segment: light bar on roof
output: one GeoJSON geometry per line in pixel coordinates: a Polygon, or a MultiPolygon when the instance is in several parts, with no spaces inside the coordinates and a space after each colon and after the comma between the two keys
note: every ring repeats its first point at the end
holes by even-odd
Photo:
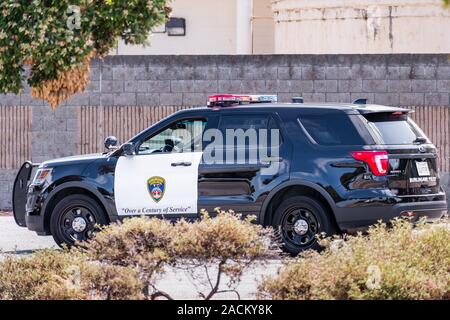
{"type": "Polygon", "coordinates": [[[207,105],[210,107],[226,107],[236,105],[250,104],[259,103],[276,103],[278,100],[276,95],[268,95],[270,94],[262,95],[249,95],[227,94],[219,94],[213,95],[208,97],[207,105]]]}

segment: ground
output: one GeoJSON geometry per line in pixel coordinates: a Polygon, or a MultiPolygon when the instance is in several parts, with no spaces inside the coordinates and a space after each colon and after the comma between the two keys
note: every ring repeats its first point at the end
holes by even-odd
{"type": "MultiPolygon", "coordinates": [[[[35,250],[47,248],[58,248],[51,237],[43,237],[39,236],[25,228],[17,226],[13,217],[8,214],[0,212],[0,256],[11,255],[21,255],[32,254],[35,250]]],[[[183,271],[174,269],[169,269],[163,279],[160,280],[158,287],[168,293],[177,299],[196,299],[197,297],[195,288],[183,271]]],[[[267,263],[269,265],[256,267],[252,270],[247,271],[240,284],[237,289],[240,294],[242,299],[254,299],[257,285],[263,276],[271,275],[276,273],[281,264],[280,260],[274,260],[267,263]]],[[[218,295],[217,298],[226,299],[236,299],[235,293],[225,293],[227,294],[218,295]]]]}
{"type": "Polygon", "coordinates": [[[52,237],[41,237],[25,228],[17,226],[12,216],[0,215],[0,250],[3,254],[5,253],[28,254],[37,249],[52,248],[56,248],[56,245],[52,237]]]}

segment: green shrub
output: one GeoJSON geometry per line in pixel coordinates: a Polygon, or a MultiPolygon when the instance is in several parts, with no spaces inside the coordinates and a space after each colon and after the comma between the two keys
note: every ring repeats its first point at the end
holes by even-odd
{"type": "Polygon", "coordinates": [[[434,224],[421,223],[416,227],[406,221],[395,220],[391,229],[381,223],[371,227],[367,234],[348,237],[345,241],[329,239],[323,241],[326,248],[323,252],[306,252],[298,258],[292,261],[288,260],[277,276],[265,278],[259,287],[259,297],[263,299],[422,299],[450,299],[450,227],[448,223],[434,224]]]}

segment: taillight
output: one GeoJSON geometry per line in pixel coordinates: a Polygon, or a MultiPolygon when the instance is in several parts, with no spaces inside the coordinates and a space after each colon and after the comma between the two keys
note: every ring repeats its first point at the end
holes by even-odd
{"type": "Polygon", "coordinates": [[[388,157],[388,153],[385,151],[356,151],[351,153],[355,160],[362,161],[367,164],[372,172],[376,176],[385,176],[387,173],[389,164],[388,157]]]}

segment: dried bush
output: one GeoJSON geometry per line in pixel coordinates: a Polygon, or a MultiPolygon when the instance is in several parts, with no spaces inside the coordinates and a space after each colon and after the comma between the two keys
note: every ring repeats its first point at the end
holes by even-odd
{"type": "Polygon", "coordinates": [[[173,261],[173,256],[169,253],[173,238],[174,227],[167,221],[159,219],[151,219],[143,217],[141,218],[126,219],[123,223],[110,225],[104,228],[87,244],[83,245],[80,250],[92,260],[104,264],[123,267],[130,267],[137,271],[143,286],[145,295],[150,295],[147,289],[153,286],[156,275],[164,272],[163,267],[173,261]]]}
{"type": "Polygon", "coordinates": [[[277,276],[265,278],[259,287],[259,297],[273,299],[450,299],[450,227],[449,223],[433,224],[420,223],[417,227],[403,220],[395,220],[391,229],[381,223],[370,228],[367,236],[360,235],[349,237],[346,241],[329,239],[323,242],[326,248],[323,252],[306,252],[295,260],[287,262],[277,276]]]}
{"type": "Polygon", "coordinates": [[[69,99],[77,93],[84,91],[89,83],[90,64],[92,56],[92,54],[85,57],[81,65],[74,66],[67,70],[57,72],[56,79],[44,80],[35,87],[30,88],[33,97],[47,101],[48,101],[52,109],[69,99]]]}
{"type": "Polygon", "coordinates": [[[230,291],[240,295],[235,289],[241,278],[244,271],[257,262],[264,263],[267,258],[273,256],[276,252],[270,248],[272,235],[271,231],[253,223],[254,217],[250,216],[242,220],[242,216],[231,211],[227,212],[217,208],[215,217],[211,218],[206,211],[202,211],[203,219],[192,224],[182,220],[175,225],[176,233],[172,246],[173,255],[177,258],[176,267],[186,270],[196,286],[200,297],[209,300],[216,294],[230,291]],[[220,289],[223,275],[229,276],[227,289],[220,289]],[[199,281],[203,278],[207,281],[199,281]],[[207,293],[201,292],[205,289],[207,293]],[[215,275],[211,276],[212,271],[215,275]]]}
{"type": "Polygon", "coordinates": [[[239,282],[243,272],[256,262],[273,255],[274,251],[269,247],[271,232],[253,223],[251,217],[243,219],[240,215],[218,210],[216,217],[212,218],[204,211],[202,220],[191,223],[181,220],[174,224],[162,219],[138,218],[128,219],[121,223],[104,227],[91,241],[71,250],[53,251],[42,251],[30,256],[21,258],[8,258],[0,264],[0,299],[143,299],[172,298],[169,294],[157,288],[157,276],[162,276],[168,266],[184,270],[197,285],[199,297],[210,299],[216,294],[228,291],[236,292],[235,287],[239,282]],[[225,274],[229,278],[227,289],[220,288],[225,274]],[[203,273],[203,279],[196,271],[203,273]],[[211,277],[213,271],[215,276],[211,277]]]}
{"type": "MultiPolygon", "coordinates": [[[[156,277],[164,274],[164,267],[170,266],[187,271],[193,282],[198,282],[201,278],[196,271],[201,270],[206,278],[209,292],[205,294],[198,292],[200,296],[206,299],[212,298],[215,294],[225,292],[219,288],[224,273],[231,278],[227,287],[238,284],[244,270],[257,261],[273,254],[272,250],[268,247],[270,232],[252,223],[252,218],[243,219],[240,215],[218,210],[216,217],[212,218],[204,211],[202,220],[195,222],[179,221],[173,225],[167,221],[155,218],[151,219],[145,217],[129,219],[120,224],[110,225],[95,235],[94,239],[80,250],[92,260],[105,264],[132,268],[138,271],[141,280],[144,285],[144,294],[147,298],[152,299],[163,297],[171,299],[170,295],[155,287],[156,277]],[[216,274],[213,281],[210,275],[213,268],[216,274]]],[[[197,286],[201,291],[202,284],[197,286]]]]}
{"type": "Polygon", "coordinates": [[[104,265],[90,262],[82,255],[73,252],[50,250],[44,250],[30,256],[18,258],[8,257],[0,263],[0,299],[5,300],[50,300],[73,299],[142,299],[142,286],[135,271],[130,268],[104,265]]]}
{"type": "Polygon", "coordinates": [[[139,279],[139,274],[136,270],[129,267],[125,267],[112,265],[93,263],[88,263],[82,264],[80,270],[80,279],[82,279],[80,289],[83,293],[82,299],[109,300],[141,300],[145,298],[144,293],[144,283],[139,279]]]}

